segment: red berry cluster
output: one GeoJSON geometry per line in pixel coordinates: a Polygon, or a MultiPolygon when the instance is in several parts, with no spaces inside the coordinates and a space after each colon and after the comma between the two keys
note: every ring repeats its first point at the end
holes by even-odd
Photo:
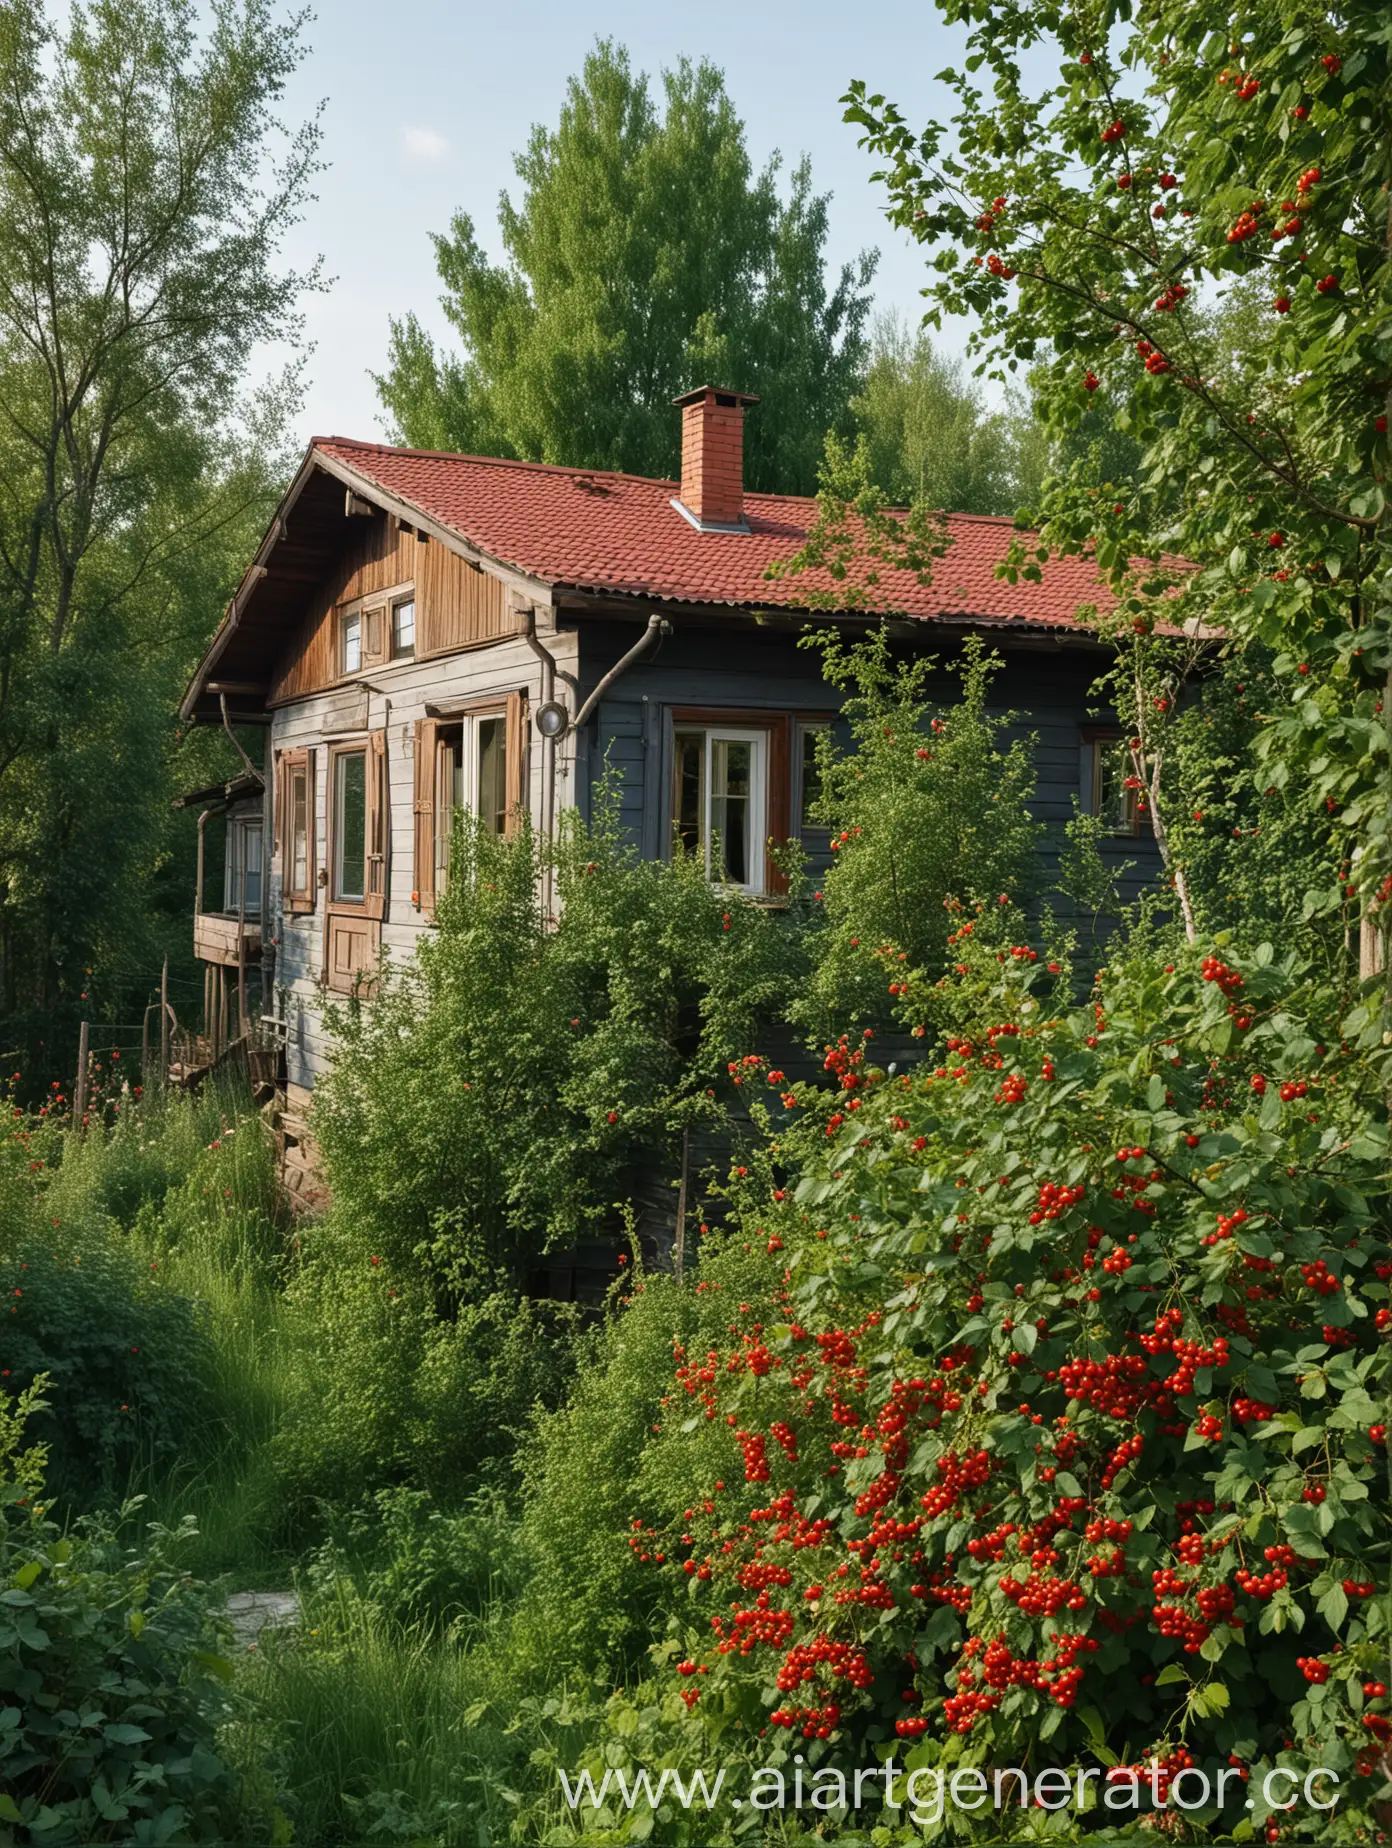
{"type": "Polygon", "coordinates": [[[1329,1296],[1339,1292],[1341,1286],[1340,1279],[1329,1271],[1325,1260],[1318,1259],[1301,1266],[1302,1276],[1307,1287],[1322,1296],[1329,1296]]]}

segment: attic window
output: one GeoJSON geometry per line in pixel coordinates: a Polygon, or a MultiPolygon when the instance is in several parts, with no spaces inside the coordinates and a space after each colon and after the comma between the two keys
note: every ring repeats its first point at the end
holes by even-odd
{"type": "Polygon", "coordinates": [[[393,660],[414,658],[415,649],[415,606],[413,597],[395,602],[391,609],[391,656],[393,660]]]}
{"type": "Polygon", "coordinates": [[[362,612],[355,610],[344,615],[341,626],[340,647],[340,666],[342,674],[353,674],[360,671],[362,663],[362,612]]]}

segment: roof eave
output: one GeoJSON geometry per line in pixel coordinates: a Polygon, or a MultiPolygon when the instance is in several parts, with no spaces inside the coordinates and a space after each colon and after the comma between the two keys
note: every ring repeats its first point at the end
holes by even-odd
{"type": "Polygon", "coordinates": [[[316,466],[316,449],[311,443],[279,504],[251,564],[247,567],[193,676],[179,709],[179,720],[186,723],[192,720],[212,672],[238,626],[243,609],[256,585],[269,569],[268,561],[284,530],[285,521],[316,466]]]}
{"type": "Polygon", "coordinates": [[[753,619],[766,623],[892,624],[906,635],[934,626],[1031,634],[1091,646],[1105,645],[1098,628],[1081,622],[1028,617],[980,614],[964,610],[916,614],[893,608],[873,609],[849,607],[835,609],[728,600],[686,598],[651,590],[556,580],[552,586],[554,599],[582,613],[588,606],[594,614],[606,614],[604,607],[663,604],[675,611],[753,619]]]}
{"type": "Polygon", "coordinates": [[[379,482],[322,449],[312,441],[281,501],[253,559],[248,566],[189,685],[178,712],[181,722],[191,722],[214,669],[235,632],[249,598],[270,567],[269,562],[298,497],[317,468],[421,533],[426,534],[473,565],[489,571],[531,603],[551,607],[552,581],[488,554],[458,530],[432,516],[416,503],[383,487],[379,482]]]}

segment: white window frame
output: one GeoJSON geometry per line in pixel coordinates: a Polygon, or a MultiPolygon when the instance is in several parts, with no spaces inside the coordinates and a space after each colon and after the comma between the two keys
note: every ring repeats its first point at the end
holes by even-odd
{"type": "Polygon", "coordinates": [[[415,659],[415,596],[413,592],[396,598],[391,602],[388,618],[389,630],[387,641],[390,661],[408,661],[415,659]],[[408,607],[412,612],[410,644],[399,646],[398,629],[399,612],[408,607]]]}
{"type": "Polygon", "coordinates": [[[357,674],[362,670],[365,611],[361,608],[352,608],[343,613],[340,620],[339,648],[340,652],[340,668],[343,675],[357,674]]]}
{"type": "Polygon", "coordinates": [[[224,915],[237,916],[242,910],[242,896],[248,859],[248,844],[253,837],[256,843],[256,901],[254,905],[248,900],[245,907],[245,917],[259,920],[264,899],[266,870],[264,850],[263,817],[259,813],[254,815],[230,815],[227,820],[224,855],[224,915]]]}
{"type": "Polygon", "coordinates": [[[755,896],[765,895],[768,827],[769,730],[731,725],[676,722],[673,727],[673,765],[671,798],[671,826],[674,832],[677,824],[676,745],[680,737],[699,736],[703,739],[701,804],[701,846],[705,876],[714,883],[755,896]],[[726,881],[712,871],[712,781],[710,773],[712,745],[723,742],[748,743],[751,747],[747,861],[751,876],[746,882],[726,881]]]}
{"type": "Polygon", "coordinates": [[[492,721],[502,728],[504,795],[503,825],[499,832],[506,832],[507,728],[507,708],[501,704],[498,708],[469,713],[442,724],[441,734],[437,736],[434,782],[434,824],[435,888],[437,897],[443,893],[448,883],[449,861],[456,806],[477,816],[480,791],[479,726],[492,721]],[[445,788],[455,741],[450,734],[457,724],[461,764],[461,783],[466,800],[457,806],[453,801],[453,790],[445,788]]]}

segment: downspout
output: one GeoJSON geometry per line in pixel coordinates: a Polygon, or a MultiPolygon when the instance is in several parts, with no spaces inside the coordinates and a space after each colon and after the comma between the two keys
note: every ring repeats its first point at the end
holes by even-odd
{"type": "MultiPolygon", "coordinates": [[[[542,906],[544,924],[549,927],[552,912],[554,871],[551,858],[551,850],[554,838],[556,786],[556,737],[543,734],[542,746],[541,833],[547,858],[543,875],[542,906]]],[[[537,637],[535,609],[529,607],[523,614],[522,637],[541,663],[541,695],[543,705],[554,700],[557,671],[556,658],[537,637]]]]}
{"type": "Polygon", "coordinates": [[[658,638],[672,634],[671,624],[662,615],[652,614],[649,619],[647,628],[636,644],[604,675],[590,694],[572,721],[573,728],[579,730],[594,711],[603,695],[633,663],[643,655],[658,638]]]}

